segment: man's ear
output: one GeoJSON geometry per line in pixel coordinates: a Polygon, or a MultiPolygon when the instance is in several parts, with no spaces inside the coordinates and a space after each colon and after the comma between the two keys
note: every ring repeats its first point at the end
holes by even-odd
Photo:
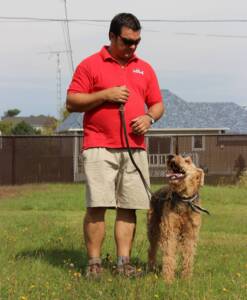
{"type": "Polygon", "coordinates": [[[115,35],[111,32],[109,32],[109,40],[111,41],[114,36],[115,35]]]}
{"type": "Polygon", "coordinates": [[[204,184],[204,172],[201,168],[197,168],[198,174],[199,176],[200,186],[203,186],[204,184]]]}

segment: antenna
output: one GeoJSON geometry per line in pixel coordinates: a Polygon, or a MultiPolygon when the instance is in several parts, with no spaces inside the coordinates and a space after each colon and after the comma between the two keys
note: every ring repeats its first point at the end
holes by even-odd
{"type": "Polygon", "coordinates": [[[67,53],[70,51],[50,51],[46,52],[39,52],[39,54],[45,54],[56,55],[57,60],[57,64],[56,81],[57,99],[57,116],[58,120],[61,120],[62,118],[62,110],[63,106],[62,102],[61,85],[61,64],[60,55],[63,53],[67,53]]]}

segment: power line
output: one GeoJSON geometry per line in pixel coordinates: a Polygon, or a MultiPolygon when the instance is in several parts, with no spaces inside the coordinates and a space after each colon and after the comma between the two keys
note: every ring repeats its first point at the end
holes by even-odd
{"type": "MultiPolygon", "coordinates": [[[[66,17],[65,19],[57,18],[48,18],[26,17],[8,17],[0,16],[0,20],[5,21],[20,21],[41,22],[89,22],[104,23],[108,23],[112,21],[109,19],[88,19],[84,18],[78,19],[69,19],[66,17]]],[[[162,19],[140,19],[141,22],[160,23],[247,23],[247,19],[164,19],[160,18],[162,19]]]]}
{"type": "Polygon", "coordinates": [[[177,32],[173,34],[180,35],[195,37],[201,36],[206,37],[225,38],[231,38],[242,39],[246,39],[247,37],[247,35],[237,35],[221,34],[215,34],[207,33],[203,34],[199,33],[185,32],[177,32]]]}

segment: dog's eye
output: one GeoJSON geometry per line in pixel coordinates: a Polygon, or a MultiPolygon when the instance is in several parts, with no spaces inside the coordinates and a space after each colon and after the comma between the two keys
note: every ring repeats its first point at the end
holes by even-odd
{"type": "Polygon", "coordinates": [[[191,157],[186,157],[185,160],[186,163],[191,164],[192,162],[192,161],[191,157]]]}

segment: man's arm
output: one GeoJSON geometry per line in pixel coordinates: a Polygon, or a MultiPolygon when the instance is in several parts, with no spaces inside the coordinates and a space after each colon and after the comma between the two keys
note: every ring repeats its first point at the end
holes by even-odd
{"type": "Polygon", "coordinates": [[[125,86],[120,86],[118,87],[114,87],[97,92],[91,93],[90,94],[86,93],[68,93],[66,100],[66,107],[69,112],[85,112],[90,110],[104,103],[104,102],[119,103],[126,103],[127,100],[129,95],[129,91],[127,87],[125,86]]]}
{"type": "Polygon", "coordinates": [[[151,118],[155,120],[156,121],[161,118],[165,111],[165,108],[163,102],[159,102],[149,107],[147,114],[140,116],[132,120],[132,127],[133,133],[137,134],[138,135],[142,135],[146,133],[150,127],[151,125],[151,118]]]}

